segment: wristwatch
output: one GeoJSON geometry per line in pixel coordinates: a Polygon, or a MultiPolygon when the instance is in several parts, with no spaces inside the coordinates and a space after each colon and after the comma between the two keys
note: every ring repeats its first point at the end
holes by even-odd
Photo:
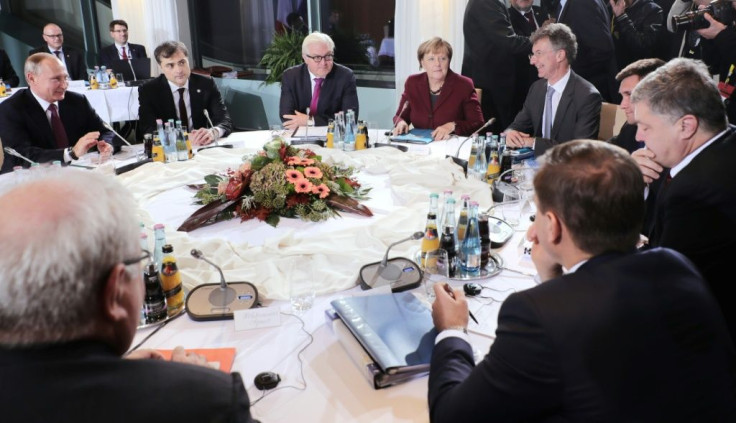
{"type": "Polygon", "coordinates": [[[68,147],[67,150],[69,156],[73,161],[79,160],[79,157],[75,154],[73,149],[72,147],[68,147]]]}

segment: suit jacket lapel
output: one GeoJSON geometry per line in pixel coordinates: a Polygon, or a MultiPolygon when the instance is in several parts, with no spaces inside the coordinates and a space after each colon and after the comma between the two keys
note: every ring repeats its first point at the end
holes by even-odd
{"type": "Polygon", "coordinates": [[[28,118],[33,124],[43,135],[40,140],[30,140],[32,144],[38,143],[37,146],[51,149],[52,148],[56,148],[56,145],[52,130],[45,111],[32,95],[30,89],[24,90],[25,100],[29,105],[29,107],[25,108],[28,118]]]}
{"type": "Polygon", "coordinates": [[[538,109],[536,113],[532,116],[533,121],[532,123],[535,133],[530,135],[538,137],[542,137],[543,127],[543,119],[546,96],[546,92],[548,84],[546,79],[540,79],[534,83],[537,89],[529,94],[536,97],[534,103],[538,109]]]}
{"type": "Polygon", "coordinates": [[[189,84],[189,91],[192,119],[193,128],[207,127],[208,125],[206,119],[203,115],[204,106],[203,91],[199,79],[190,77],[189,84]]]}
{"type": "Polygon", "coordinates": [[[166,110],[162,110],[162,116],[177,116],[176,105],[173,93],[166,77],[163,74],[159,76],[159,89],[161,97],[163,101],[162,103],[166,110]]]}
{"type": "Polygon", "coordinates": [[[554,121],[551,130],[551,135],[552,139],[557,139],[560,127],[573,98],[575,79],[575,77],[571,70],[571,75],[565,88],[562,93],[561,98],[556,111],[554,121]]]}

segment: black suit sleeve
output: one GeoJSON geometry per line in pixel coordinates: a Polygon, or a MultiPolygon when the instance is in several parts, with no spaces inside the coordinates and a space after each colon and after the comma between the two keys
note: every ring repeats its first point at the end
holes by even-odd
{"type": "Polygon", "coordinates": [[[154,101],[161,101],[161,97],[157,95],[156,84],[155,80],[142,85],[139,88],[139,119],[138,121],[139,129],[143,134],[155,132],[156,128],[156,112],[154,108],[154,101]]]}
{"type": "Polygon", "coordinates": [[[513,55],[528,54],[531,49],[531,44],[528,37],[517,35],[514,31],[503,3],[496,0],[474,1],[466,11],[463,29],[467,43],[473,52],[478,52],[483,58],[493,50],[501,49],[504,53],[513,55]]]}
{"type": "Polygon", "coordinates": [[[619,16],[614,19],[614,29],[618,31],[618,35],[631,56],[638,57],[651,57],[655,52],[653,51],[655,44],[659,41],[660,34],[663,29],[663,14],[661,8],[655,7],[657,5],[649,4],[653,7],[647,7],[639,12],[645,14],[641,19],[639,25],[642,30],[638,30],[631,18],[625,13],[619,16]]]}
{"type": "Polygon", "coordinates": [[[490,351],[474,369],[471,348],[466,342],[457,338],[445,338],[436,345],[432,355],[429,383],[429,397],[430,417],[433,422],[513,422],[538,420],[561,402],[562,388],[558,358],[549,338],[545,335],[544,330],[533,304],[524,294],[512,294],[503,304],[499,313],[496,339],[490,351]]]}
{"type": "Polygon", "coordinates": [[[10,84],[11,87],[17,87],[20,81],[18,76],[15,71],[6,52],[0,48],[0,76],[5,84],[10,84]]]}
{"type": "Polygon", "coordinates": [[[283,115],[293,115],[296,110],[300,110],[299,103],[299,95],[298,91],[300,87],[299,79],[301,75],[300,67],[296,67],[286,70],[282,76],[280,102],[279,105],[279,117],[282,122],[286,120],[283,115]]]}
{"type": "Polygon", "coordinates": [[[70,78],[73,80],[86,80],[88,76],[86,63],[84,59],[84,53],[80,51],[74,51],[74,54],[70,54],[70,57],[73,62],[73,65],[69,64],[67,65],[71,68],[70,73],[70,78]]]}
{"type": "Polygon", "coordinates": [[[209,86],[208,89],[210,93],[208,98],[209,100],[205,107],[208,111],[211,119],[214,126],[221,128],[223,132],[223,137],[225,137],[232,133],[233,128],[232,121],[223,100],[220,92],[212,78],[207,78],[209,86]]]}
{"type": "MultiPolygon", "coordinates": [[[[339,110],[346,111],[350,109],[354,110],[356,118],[357,119],[359,115],[359,103],[357,93],[357,85],[354,73],[350,72],[348,76],[342,81],[343,87],[341,91],[341,102],[339,110]]],[[[327,114],[322,114],[321,119],[316,121],[315,124],[319,126],[326,126],[329,119],[334,117],[327,114]]]]}

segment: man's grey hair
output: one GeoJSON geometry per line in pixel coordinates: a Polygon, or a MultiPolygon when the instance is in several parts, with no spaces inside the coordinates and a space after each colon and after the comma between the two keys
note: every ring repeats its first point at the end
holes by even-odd
{"type": "Polygon", "coordinates": [[[308,46],[314,44],[319,43],[327,45],[328,49],[334,53],[335,49],[335,45],[333,40],[329,35],[316,31],[315,31],[305,37],[302,44],[302,54],[307,56],[308,52],[308,46]]]}
{"type": "Polygon", "coordinates": [[[702,61],[684,58],[677,58],[670,61],[645,77],[637,84],[631,95],[631,104],[644,103],[656,114],[667,117],[670,122],[674,122],[681,117],[688,114],[696,116],[707,131],[714,132],[719,132],[725,129],[727,125],[725,107],[721,99],[717,85],[711,76],[706,65],[702,61]]]}
{"type": "Polygon", "coordinates": [[[575,34],[572,31],[567,25],[559,23],[554,23],[542,27],[533,32],[530,37],[530,42],[533,44],[539,40],[544,38],[548,38],[552,46],[556,50],[563,50],[565,51],[568,64],[572,64],[576,57],[577,51],[577,43],[575,34]]]}
{"type": "MultiPolygon", "coordinates": [[[[113,267],[124,260],[140,256],[139,238],[140,230],[136,220],[136,202],[126,189],[112,178],[95,172],[67,169],[51,171],[0,194],[0,209],[4,218],[0,222],[0,275],[0,345],[16,346],[62,342],[83,338],[93,332],[96,318],[101,314],[100,293],[113,267]]],[[[128,266],[127,272],[140,272],[140,267],[128,266]]]]}
{"type": "Polygon", "coordinates": [[[39,75],[41,71],[41,67],[43,62],[49,60],[56,60],[63,64],[63,62],[54,55],[49,53],[44,52],[40,52],[32,55],[27,58],[24,65],[24,74],[28,74],[39,75]]]}

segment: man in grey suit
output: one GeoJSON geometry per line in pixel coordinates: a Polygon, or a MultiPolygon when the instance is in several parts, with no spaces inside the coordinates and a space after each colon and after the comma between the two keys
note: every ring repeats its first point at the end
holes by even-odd
{"type": "Polygon", "coordinates": [[[531,37],[533,47],[529,62],[537,68],[540,79],[532,84],[521,111],[506,131],[508,145],[515,148],[526,147],[533,148],[536,156],[543,154],[547,149],[557,144],[574,139],[596,139],[599,131],[601,103],[601,96],[594,86],[571,70],[571,63],[575,58],[577,50],[577,40],[570,28],[563,24],[550,24],[534,32],[531,37]]]}

